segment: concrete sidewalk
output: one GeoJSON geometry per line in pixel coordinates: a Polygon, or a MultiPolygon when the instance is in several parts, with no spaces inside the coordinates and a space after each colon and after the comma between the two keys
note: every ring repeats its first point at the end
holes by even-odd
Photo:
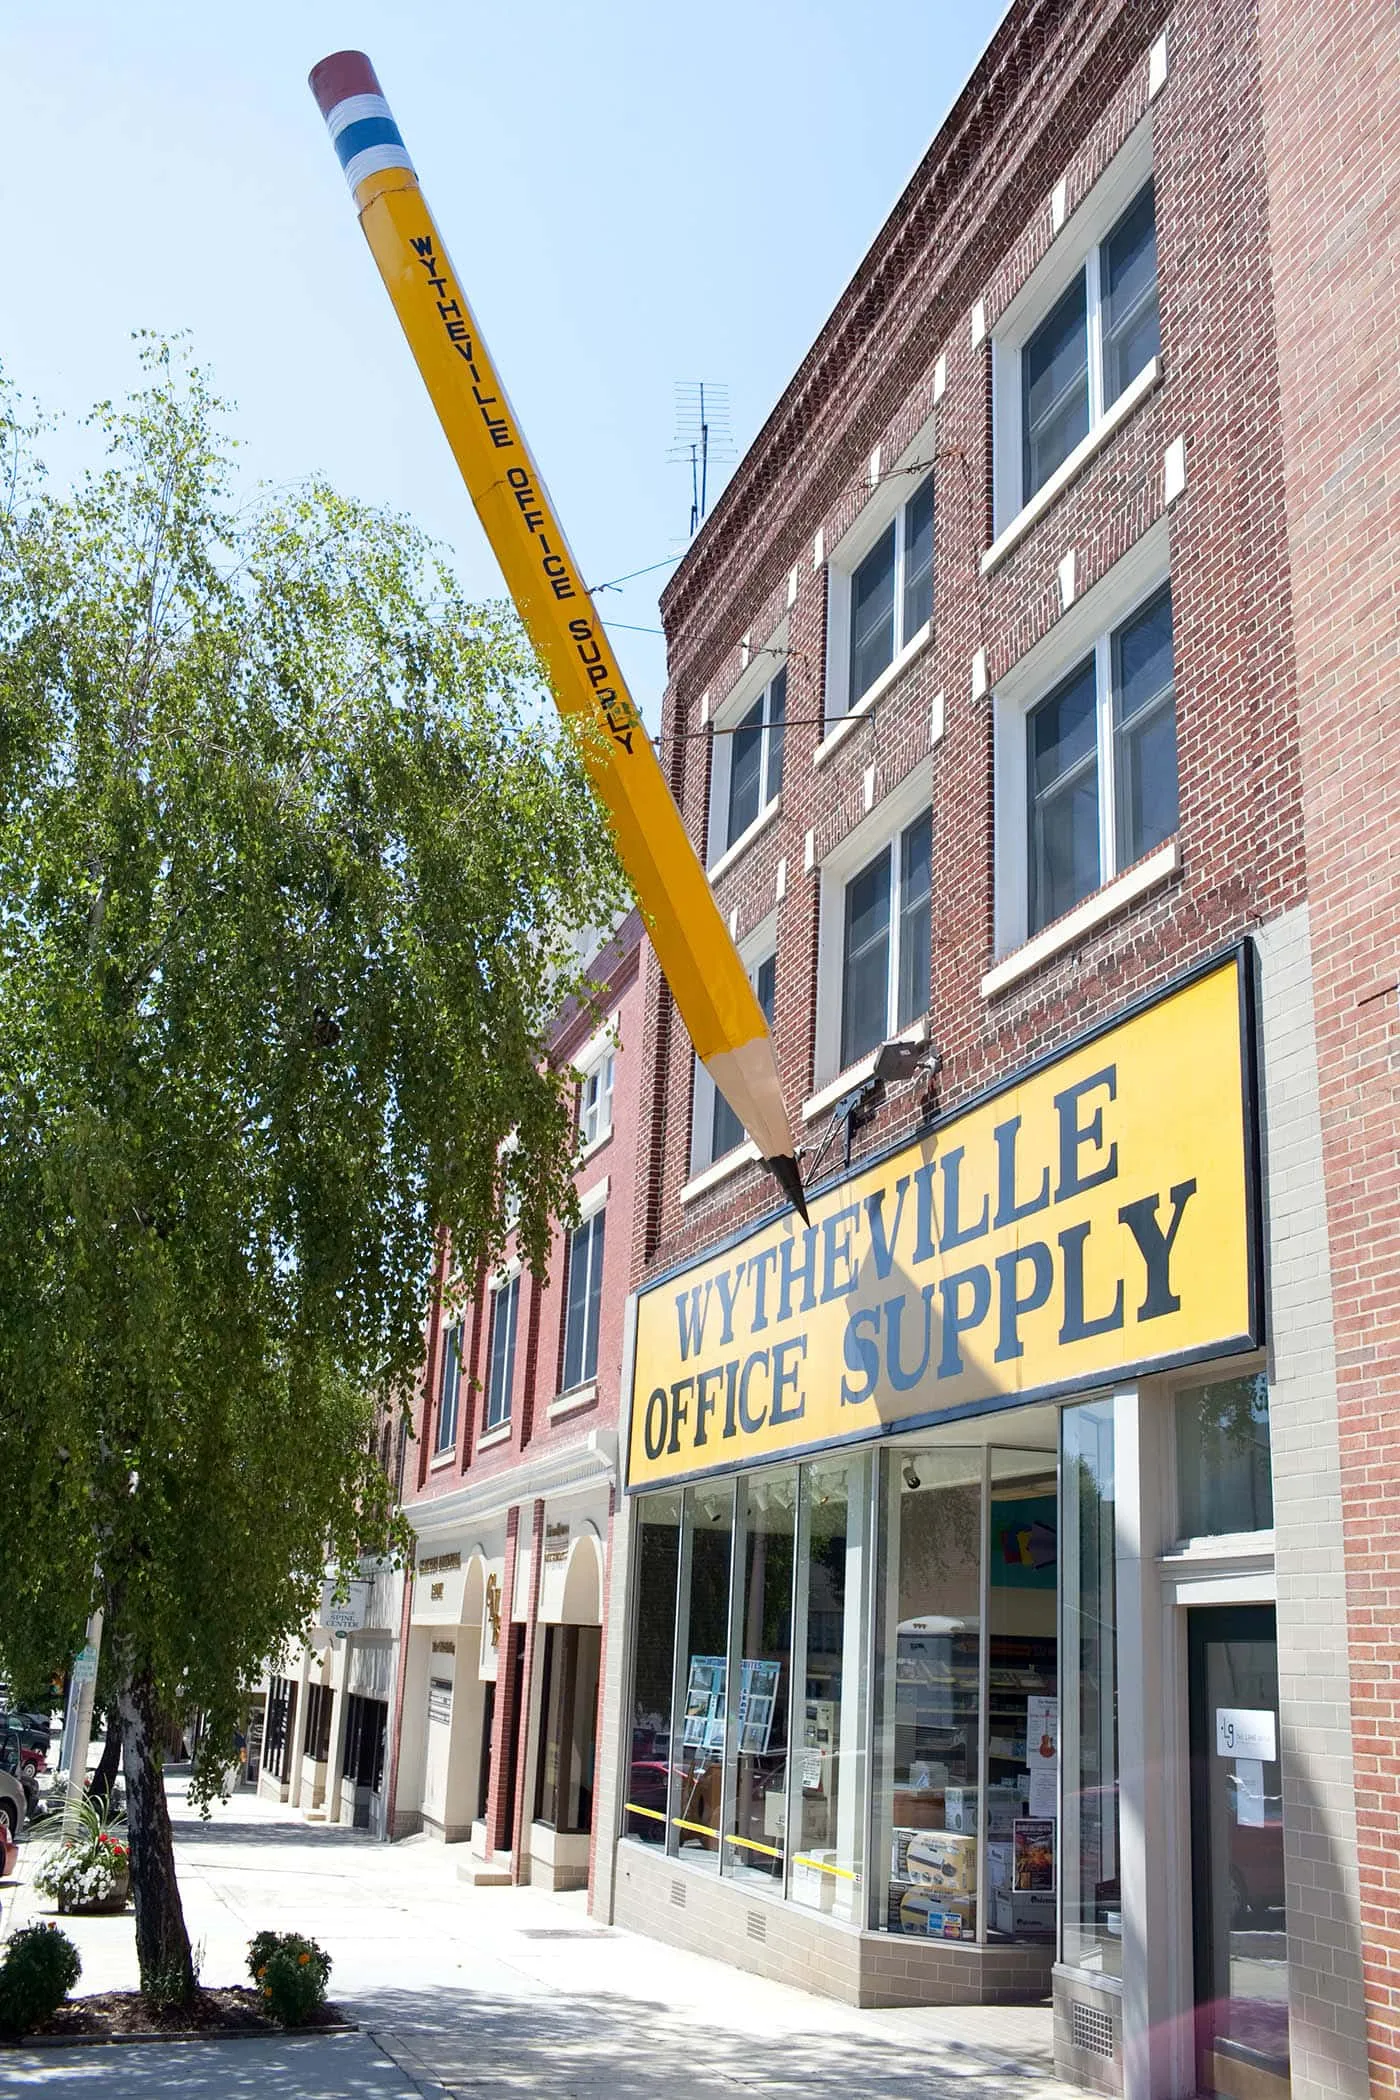
{"type": "MultiPolygon", "coordinates": [[[[307,1931],[333,1956],[332,1995],[368,2032],[350,2042],[303,2040],[6,2054],[3,2077],[52,2100],[71,2100],[103,2078],[102,2100],[113,2100],[112,2076],[141,2081],[142,2094],[237,2095],[259,2083],[317,2099],[396,2100],[413,2089],[465,2094],[547,2094],[586,2100],[693,2100],[738,2092],[803,2095],[803,2100],[948,2100],[1013,2093],[1021,2100],[1064,2100],[1070,2090],[1052,2078],[1048,2007],[858,2011],[592,1921],[581,1898],[527,1889],[474,1889],[457,1880],[455,1852],[422,1838],[387,1847],[349,1830],[314,1826],[243,1793],[202,1821],[185,1807],[178,1777],[170,1785],[187,1922],[208,1984],[244,1983],[247,1940],[261,1927],[307,1931]]],[[[79,1992],[136,1986],[131,1917],[67,1921],[85,1963],[79,1992]]],[[[39,1847],[22,1848],[20,1889],[4,1891],[6,1928],[46,1912],[27,1885],[39,1847]]]]}

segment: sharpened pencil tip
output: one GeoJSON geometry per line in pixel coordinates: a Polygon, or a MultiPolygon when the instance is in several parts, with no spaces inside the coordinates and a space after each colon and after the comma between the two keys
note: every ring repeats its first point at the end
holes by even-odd
{"type": "Polygon", "coordinates": [[[805,1225],[810,1223],[799,1165],[792,1155],[777,1155],[765,1159],[764,1163],[777,1181],[784,1195],[798,1211],[805,1225]]]}

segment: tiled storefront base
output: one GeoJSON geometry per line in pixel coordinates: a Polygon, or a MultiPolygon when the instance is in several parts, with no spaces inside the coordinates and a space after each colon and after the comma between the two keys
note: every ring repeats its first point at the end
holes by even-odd
{"type": "Polygon", "coordinates": [[[781,1903],[667,1858],[645,1846],[625,1841],[618,1845],[614,1918],[618,1924],[761,1975],[858,2006],[1035,2002],[1049,1995],[1053,1952],[1051,1945],[978,1946],[858,1930],[791,1903],[781,1903]]]}
{"type": "Polygon", "coordinates": [[[1123,2092],[1122,2051],[1122,2003],[1120,1991],[1087,1978],[1079,1970],[1056,1968],[1053,1980],[1055,2065],[1060,2077],[1093,2091],[1116,2096],[1123,2092]]]}

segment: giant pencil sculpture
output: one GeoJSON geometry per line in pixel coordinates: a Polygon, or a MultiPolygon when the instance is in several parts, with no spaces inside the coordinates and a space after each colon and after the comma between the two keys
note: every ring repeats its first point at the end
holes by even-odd
{"type": "Polygon", "coordinates": [[[728,932],[544,486],[423,196],[402,139],[367,56],[349,50],[328,56],[309,77],[353,195],[364,233],[471,497],[525,626],[547,667],[561,713],[595,721],[602,734],[581,740],[590,779],[611,817],[619,854],[648,920],[652,942],[693,1045],[786,1194],[806,1219],[801,1179],[766,1020],[728,932]]]}

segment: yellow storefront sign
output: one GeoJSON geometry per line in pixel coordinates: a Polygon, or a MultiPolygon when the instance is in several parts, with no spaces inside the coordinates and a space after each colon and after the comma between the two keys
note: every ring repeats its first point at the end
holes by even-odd
{"type": "Polygon", "coordinates": [[[628,1485],[633,1489],[1094,1383],[1104,1378],[1252,1347],[1259,1341],[1244,954],[1239,953],[993,1093],[900,1151],[842,1180],[813,1201],[808,1227],[789,1214],[648,1289],[639,1298],[628,1485]]]}

